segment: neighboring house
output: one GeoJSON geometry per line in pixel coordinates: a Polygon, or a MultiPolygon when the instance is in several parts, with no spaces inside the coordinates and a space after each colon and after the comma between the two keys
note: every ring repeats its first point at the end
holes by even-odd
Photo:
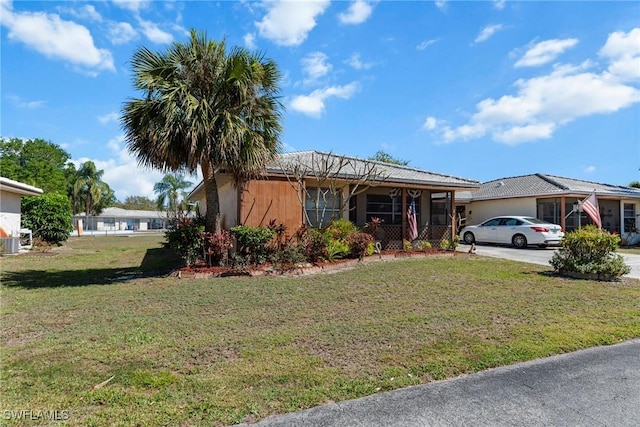
{"type": "MultiPolygon", "coordinates": [[[[384,220],[376,235],[385,248],[401,248],[403,239],[409,239],[407,212],[409,205],[415,206],[418,239],[438,242],[455,234],[455,225],[451,225],[454,195],[458,191],[476,190],[480,185],[477,181],[431,172],[404,166],[315,151],[303,151],[281,154],[269,165],[261,178],[248,181],[241,189],[234,187],[230,174],[222,172],[217,173],[217,179],[223,228],[228,229],[240,224],[251,226],[266,226],[273,220],[286,226],[287,232],[291,234],[303,224],[318,227],[326,226],[332,218],[343,217],[362,227],[375,216],[384,220]]],[[[189,199],[198,202],[201,207],[206,208],[204,186],[202,182],[189,194],[189,199]]]]}
{"type": "Polygon", "coordinates": [[[129,232],[165,229],[168,225],[166,212],[159,211],[137,210],[130,210],[114,207],[110,207],[104,209],[100,215],[90,215],[87,217],[84,213],[74,215],[74,224],[79,235],[86,231],[122,232],[129,231],[129,232]]]}
{"type": "Polygon", "coordinates": [[[18,252],[20,245],[20,233],[31,235],[31,231],[21,229],[21,196],[38,196],[42,194],[43,190],[39,188],[6,178],[0,176],[0,237],[5,252],[10,253],[18,252]]]}
{"type": "Polygon", "coordinates": [[[629,242],[635,242],[640,240],[638,232],[640,225],[640,189],[592,182],[543,174],[533,174],[494,180],[481,184],[478,191],[456,192],[456,203],[459,209],[466,217],[466,224],[477,224],[494,216],[503,215],[524,215],[536,217],[560,225],[566,232],[591,223],[591,219],[584,211],[578,217],[577,203],[595,192],[599,207],[602,227],[610,232],[620,233],[621,237],[629,242]]]}

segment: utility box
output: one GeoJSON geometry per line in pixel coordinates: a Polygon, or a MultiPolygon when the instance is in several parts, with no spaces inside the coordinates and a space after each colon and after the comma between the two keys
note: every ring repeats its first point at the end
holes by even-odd
{"type": "Polygon", "coordinates": [[[20,237],[2,237],[0,240],[0,252],[4,254],[9,254],[18,253],[20,248],[20,237]]]}

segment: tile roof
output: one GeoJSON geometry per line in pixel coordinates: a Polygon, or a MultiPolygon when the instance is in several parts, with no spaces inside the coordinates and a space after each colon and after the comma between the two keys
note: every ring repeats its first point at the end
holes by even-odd
{"type": "Polygon", "coordinates": [[[596,195],[617,197],[640,198],[640,189],[593,182],[537,173],[529,175],[502,178],[482,183],[477,191],[464,191],[456,192],[456,200],[462,202],[467,201],[486,200],[521,197],[564,195],[568,194],[587,195],[595,191],[596,195]]]}
{"type": "Polygon", "coordinates": [[[329,169],[333,172],[335,177],[346,179],[361,177],[369,170],[374,181],[382,181],[390,183],[450,187],[459,187],[467,189],[476,189],[479,185],[478,181],[423,170],[415,168],[336,154],[312,150],[308,151],[291,152],[280,154],[272,164],[267,167],[267,173],[276,174],[284,174],[284,170],[290,172],[296,167],[306,171],[329,169]]]}

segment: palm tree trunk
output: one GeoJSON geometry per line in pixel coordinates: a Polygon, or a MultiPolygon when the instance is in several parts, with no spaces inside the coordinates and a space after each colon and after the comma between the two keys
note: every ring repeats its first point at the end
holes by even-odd
{"type": "Polygon", "coordinates": [[[205,231],[216,233],[221,233],[221,219],[219,199],[217,184],[215,176],[215,171],[210,161],[203,161],[201,164],[205,192],[206,206],[205,231]]]}

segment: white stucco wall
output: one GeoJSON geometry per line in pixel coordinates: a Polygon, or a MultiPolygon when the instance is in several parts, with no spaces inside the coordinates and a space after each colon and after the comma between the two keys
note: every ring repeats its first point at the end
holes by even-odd
{"type": "Polygon", "coordinates": [[[512,199],[506,199],[479,201],[474,201],[467,205],[466,210],[467,219],[466,224],[471,225],[478,224],[490,218],[497,216],[506,215],[537,216],[537,211],[536,198],[516,198],[512,199]]]}
{"type": "Polygon", "coordinates": [[[19,231],[21,227],[21,195],[19,194],[8,192],[0,192],[0,225],[8,234],[13,235],[19,231]]]}

